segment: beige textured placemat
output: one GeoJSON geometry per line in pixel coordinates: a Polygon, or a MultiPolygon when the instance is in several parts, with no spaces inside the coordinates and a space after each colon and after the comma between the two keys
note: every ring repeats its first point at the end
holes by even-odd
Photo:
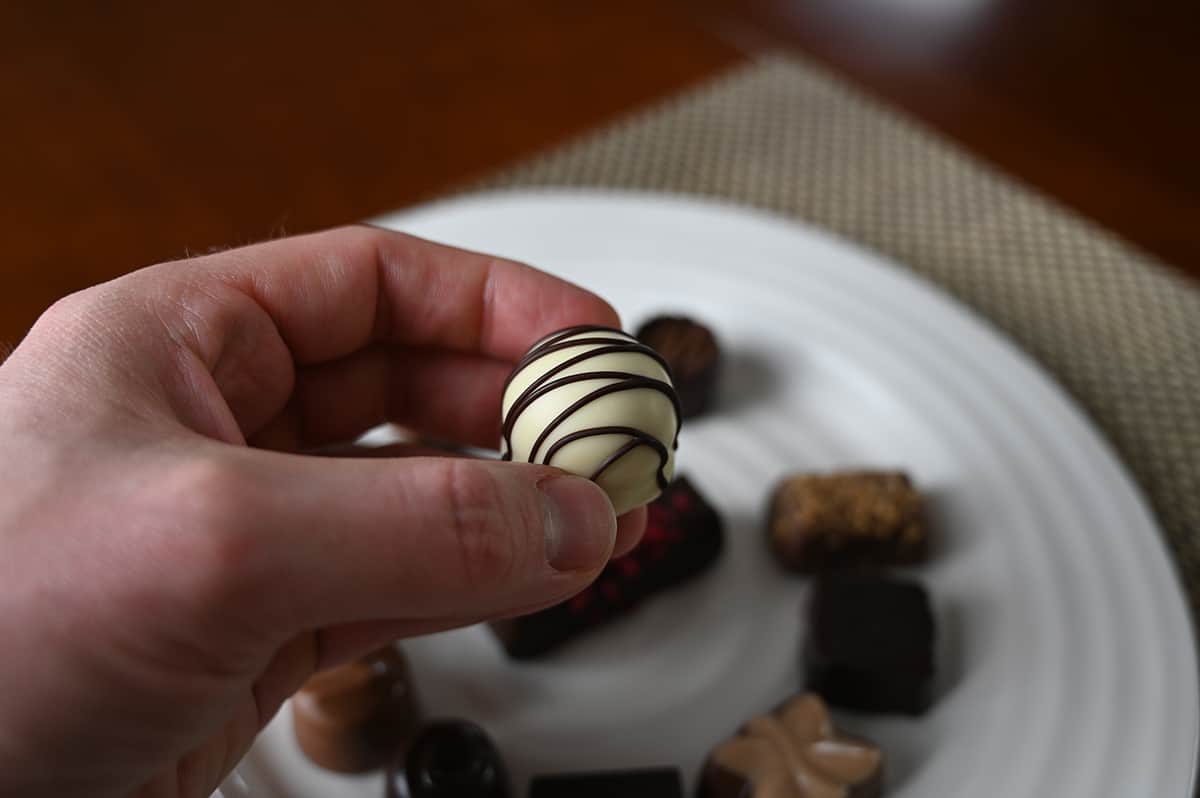
{"type": "Polygon", "coordinates": [[[726,198],[804,219],[879,251],[937,283],[997,325],[1056,376],[1110,438],[1150,498],[1187,583],[1194,610],[1200,610],[1200,287],[1057,205],[1000,176],[935,135],[803,61],[774,55],[553,152],[500,174],[476,187],[593,186],[675,191],[726,198]]]}

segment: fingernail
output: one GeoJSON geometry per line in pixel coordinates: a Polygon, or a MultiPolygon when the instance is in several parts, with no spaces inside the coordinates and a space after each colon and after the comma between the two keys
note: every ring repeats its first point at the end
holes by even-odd
{"type": "Polygon", "coordinates": [[[546,557],[551,567],[559,571],[585,570],[597,567],[609,556],[615,539],[616,521],[611,503],[601,488],[589,480],[570,476],[554,476],[539,482],[539,488],[546,497],[545,540],[546,557]]]}

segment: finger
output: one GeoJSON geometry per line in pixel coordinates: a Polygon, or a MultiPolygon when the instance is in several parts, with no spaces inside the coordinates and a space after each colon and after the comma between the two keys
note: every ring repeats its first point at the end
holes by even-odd
{"type": "Polygon", "coordinates": [[[610,306],[592,293],[523,264],[463,250],[372,227],[355,226],[270,242],[201,258],[195,267],[252,298],[269,314],[295,359],[304,364],[339,358],[377,340],[481,354],[514,362],[535,339],[558,328],[579,323],[617,324],[619,320],[610,306]]]}
{"type": "Polygon", "coordinates": [[[388,420],[437,438],[480,447],[495,448],[500,434],[500,395],[511,365],[480,356],[429,350],[412,350],[376,345],[337,360],[298,369],[294,387],[286,406],[265,426],[247,433],[252,443],[268,448],[295,451],[354,439],[367,430],[388,420]]]}
{"type": "Polygon", "coordinates": [[[323,652],[319,633],[308,631],[296,635],[279,647],[252,687],[252,692],[258,724],[256,732],[267,724],[285,700],[295,692],[306,680],[323,667],[319,662],[323,652]]]}
{"type": "MultiPolygon", "coordinates": [[[[513,617],[537,611],[558,602],[551,600],[543,600],[528,605],[490,612],[486,615],[447,618],[374,620],[338,625],[319,630],[318,639],[315,669],[323,669],[347,662],[392,640],[434,633],[505,617],[513,617]]],[[[617,544],[611,557],[621,556],[636,546],[645,528],[646,511],[642,506],[618,518],[617,544]]]]}
{"type": "Polygon", "coordinates": [[[571,596],[566,596],[561,599],[545,600],[482,615],[463,617],[424,619],[377,620],[337,625],[321,629],[318,633],[320,658],[318,669],[324,669],[348,662],[389,642],[461,628],[499,619],[517,617],[537,612],[559,603],[571,596]]]}
{"type": "MultiPolygon", "coordinates": [[[[329,457],[358,458],[441,457],[476,457],[471,453],[453,445],[440,444],[417,438],[411,441],[385,445],[371,445],[345,444],[333,446],[309,453],[329,457]]],[[[645,531],[647,520],[647,509],[642,505],[617,518],[617,530],[612,554],[614,558],[629,553],[640,541],[645,531]]],[[[409,634],[423,634],[427,632],[409,632],[409,634]]],[[[459,626],[467,621],[460,619],[459,626]]]]}
{"type": "Polygon", "coordinates": [[[459,458],[339,459],[292,456],[254,450],[222,448],[225,463],[204,466],[198,492],[213,498],[199,505],[217,517],[198,520],[214,532],[205,543],[211,549],[185,577],[198,581],[183,587],[233,611],[239,607],[255,616],[272,635],[364,620],[485,618],[512,610],[558,602],[587,586],[612,554],[617,525],[608,499],[595,483],[546,467],[459,458]]]}
{"type": "Polygon", "coordinates": [[[618,525],[612,557],[617,557],[629,553],[640,541],[645,531],[647,520],[647,509],[643,506],[633,509],[618,518],[618,525]]]}
{"type": "MultiPolygon", "coordinates": [[[[322,456],[376,458],[419,457],[470,457],[474,455],[452,446],[438,445],[418,439],[412,441],[380,446],[348,444],[329,447],[315,453],[322,456]]],[[[634,509],[617,518],[617,530],[612,554],[614,558],[629,553],[640,541],[645,531],[647,520],[647,508],[643,506],[634,509]]],[[[426,632],[411,632],[408,634],[422,634],[426,632]]]]}
{"type": "Polygon", "coordinates": [[[454,457],[469,456],[459,450],[415,438],[411,441],[382,445],[370,445],[353,443],[327,446],[316,450],[309,450],[307,454],[324,457],[343,458],[372,458],[381,459],[411,457],[454,457]]]}
{"type": "Polygon", "coordinates": [[[149,267],[64,299],[41,317],[24,353],[66,367],[92,398],[116,384],[124,389],[109,399],[127,404],[134,398],[153,400],[153,406],[134,408],[141,415],[164,409],[192,429],[222,440],[239,442],[279,413],[292,391],[295,367],[342,358],[374,342],[456,351],[513,363],[537,337],[572,324],[620,324],[614,310],[595,294],[522,264],[452,248],[408,236],[368,227],[350,227],[312,235],[280,240],[181,262],[149,267]]]}

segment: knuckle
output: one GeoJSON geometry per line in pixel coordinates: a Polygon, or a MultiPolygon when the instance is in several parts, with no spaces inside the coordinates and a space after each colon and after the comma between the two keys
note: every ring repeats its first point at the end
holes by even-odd
{"type": "Polygon", "coordinates": [[[198,525],[212,527],[224,527],[235,521],[246,499],[247,492],[244,477],[233,463],[219,457],[193,457],[177,468],[172,477],[172,483],[168,491],[175,505],[181,509],[187,518],[198,525]]]}
{"type": "Polygon", "coordinates": [[[510,581],[522,559],[519,543],[523,537],[524,519],[511,512],[500,485],[490,472],[466,461],[448,461],[446,481],[453,537],[460,557],[462,572],[467,584],[477,590],[494,589],[510,581]]]}
{"type": "Polygon", "coordinates": [[[169,545],[176,549],[174,560],[186,571],[189,591],[207,605],[217,607],[238,602],[245,587],[252,582],[260,560],[256,538],[250,526],[255,515],[253,497],[246,478],[235,465],[218,458],[198,458],[190,460],[170,475],[168,488],[163,493],[169,505],[164,509],[178,519],[169,545]]]}
{"type": "Polygon", "coordinates": [[[85,321],[95,300],[95,296],[99,289],[94,287],[63,296],[55,301],[43,312],[39,318],[40,323],[56,329],[69,329],[85,321]]]}

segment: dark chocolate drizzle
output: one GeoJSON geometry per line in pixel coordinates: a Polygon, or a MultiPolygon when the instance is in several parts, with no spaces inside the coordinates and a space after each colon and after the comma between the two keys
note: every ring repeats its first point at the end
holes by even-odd
{"type": "Polygon", "coordinates": [[[559,341],[571,336],[586,332],[596,332],[613,333],[625,337],[633,337],[618,329],[602,325],[576,325],[548,334],[538,341],[529,349],[530,353],[545,345],[559,341]]]}
{"type": "MultiPolygon", "coordinates": [[[[676,429],[672,447],[677,449],[682,413],[679,398],[671,385],[664,381],[624,371],[589,371],[554,379],[555,375],[591,358],[614,353],[635,353],[651,357],[670,375],[669,365],[656,351],[616,330],[603,326],[584,325],[566,329],[546,336],[519,361],[505,383],[505,391],[516,375],[544,356],[577,346],[597,347],[570,358],[541,374],[513,402],[503,422],[503,460],[513,460],[512,435],[520,415],[538,399],[561,387],[578,382],[601,379],[619,380],[591,391],[558,414],[541,432],[528,453],[528,462],[537,462],[537,455],[553,431],[575,413],[595,400],[611,394],[628,390],[650,389],[660,392],[671,401],[676,416],[676,429]],[[588,337],[571,340],[564,339],[586,332],[605,332],[622,337],[588,337]]],[[[548,448],[541,462],[547,465],[562,447],[577,440],[607,434],[629,434],[630,439],[605,459],[589,478],[594,480],[622,457],[639,446],[649,446],[659,454],[660,461],[656,477],[661,490],[669,483],[664,472],[670,454],[663,442],[643,431],[632,427],[607,426],[581,430],[568,434],[548,448]]]]}
{"type": "MultiPolygon", "coordinates": [[[[567,435],[550,447],[542,463],[548,463],[560,448],[574,441],[586,438],[610,434],[627,434],[632,438],[607,457],[588,478],[594,481],[608,468],[626,454],[639,446],[645,445],[655,449],[664,464],[670,456],[662,442],[645,432],[632,427],[608,426],[578,431],[567,435]]],[[[659,488],[665,490],[669,484],[660,465],[657,475],[659,488]]]]}
{"type": "MultiPolygon", "coordinates": [[[[638,352],[651,357],[671,376],[670,367],[664,357],[646,345],[626,337],[622,334],[622,338],[600,337],[581,338],[568,341],[561,340],[561,336],[552,337],[528,352],[517,364],[507,378],[503,386],[505,391],[517,374],[536,361],[549,354],[578,346],[598,344],[608,344],[623,348],[610,350],[616,352],[638,352]]],[[[579,360],[612,352],[586,352],[579,360]]],[[[558,365],[546,377],[569,364],[565,363],[558,365]]],[[[571,364],[580,361],[575,359],[571,364]]]]}

